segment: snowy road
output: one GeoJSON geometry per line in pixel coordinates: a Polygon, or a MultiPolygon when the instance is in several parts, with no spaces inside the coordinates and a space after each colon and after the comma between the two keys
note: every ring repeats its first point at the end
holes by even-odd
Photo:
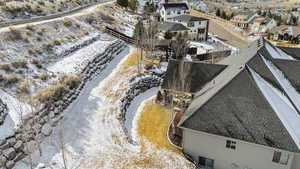
{"type": "Polygon", "coordinates": [[[38,18],[32,19],[25,21],[17,21],[16,23],[10,24],[4,24],[0,25],[0,32],[5,32],[10,31],[10,27],[12,26],[15,28],[20,28],[25,27],[29,24],[34,25],[38,25],[40,24],[52,22],[58,20],[62,20],[67,17],[73,17],[83,15],[87,13],[89,13],[93,11],[100,6],[112,3],[115,1],[105,1],[107,2],[102,2],[100,3],[87,6],[82,9],[76,9],[73,11],[67,12],[63,14],[53,15],[54,16],[49,16],[38,18]]]}

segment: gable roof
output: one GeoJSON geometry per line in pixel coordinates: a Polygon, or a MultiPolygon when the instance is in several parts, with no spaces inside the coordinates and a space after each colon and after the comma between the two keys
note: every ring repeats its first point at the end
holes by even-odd
{"type": "Polygon", "coordinates": [[[189,8],[187,4],[185,3],[166,3],[162,4],[162,7],[166,9],[164,10],[179,10],[177,9],[182,10],[188,10],[189,8]]]}
{"type": "Polygon", "coordinates": [[[162,22],[164,23],[159,24],[158,28],[159,30],[168,31],[182,31],[189,30],[188,28],[183,25],[179,23],[169,22],[162,22]]]}
{"type": "Polygon", "coordinates": [[[205,84],[210,81],[227,66],[223,65],[215,65],[209,64],[202,62],[180,61],[181,60],[170,60],[168,66],[164,80],[162,86],[163,89],[171,89],[190,93],[194,93],[200,90],[204,84],[205,84]]]}
{"type": "Polygon", "coordinates": [[[200,131],[232,138],[294,152],[300,152],[300,115],[300,98],[299,90],[300,82],[296,77],[298,68],[300,62],[285,55],[275,47],[267,42],[263,42],[263,46],[258,48],[253,52],[256,45],[254,44],[243,50],[239,56],[230,56],[227,60],[221,61],[228,66],[210,82],[205,85],[196,95],[194,100],[189,107],[185,115],[179,124],[180,127],[200,131]],[[280,54],[282,58],[278,58],[280,54]],[[292,70],[296,67],[296,71],[292,70]]]}
{"type": "Polygon", "coordinates": [[[180,20],[186,22],[196,21],[200,21],[209,20],[204,18],[203,18],[190,15],[181,15],[177,16],[169,19],[177,20],[180,20]]]}
{"type": "Polygon", "coordinates": [[[300,48],[286,47],[279,47],[279,48],[290,55],[299,60],[300,60],[300,48]]]}
{"type": "Polygon", "coordinates": [[[296,37],[300,35],[300,27],[296,26],[282,25],[280,26],[275,27],[270,30],[271,33],[288,33],[288,34],[293,36],[296,37]]]}

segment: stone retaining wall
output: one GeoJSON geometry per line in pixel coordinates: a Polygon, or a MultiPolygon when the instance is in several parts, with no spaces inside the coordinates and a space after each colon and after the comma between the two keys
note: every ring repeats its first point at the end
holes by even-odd
{"type": "Polygon", "coordinates": [[[145,75],[133,77],[130,81],[129,90],[128,88],[124,95],[120,100],[119,105],[121,113],[120,120],[122,124],[123,129],[126,135],[129,142],[134,143],[131,137],[128,133],[127,129],[125,127],[125,116],[128,109],[130,105],[134,98],[138,96],[139,94],[143,93],[148,90],[154,87],[158,87],[162,84],[163,80],[164,73],[160,74],[153,72],[150,71],[145,75]]]}
{"type": "Polygon", "coordinates": [[[63,112],[78,96],[88,81],[92,79],[94,75],[101,72],[112,59],[123,51],[126,47],[125,43],[118,40],[112,44],[101,54],[100,54],[87,64],[87,66],[83,70],[81,74],[81,82],[77,89],[72,90],[67,94],[63,97],[63,99],[52,104],[44,106],[41,110],[32,114],[31,117],[27,117],[25,121],[25,125],[15,131],[15,134],[3,140],[0,140],[0,169],[11,169],[15,164],[17,162],[25,157],[28,152],[25,151],[25,147],[27,147],[31,150],[36,149],[35,145],[42,141],[46,137],[52,134],[52,128],[56,126],[59,120],[63,118],[63,112]]]}
{"type": "Polygon", "coordinates": [[[8,109],[6,104],[4,103],[3,102],[0,98],[0,125],[2,125],[5,119],[5,117],[6,117],[8,113],[7,114],[8,109]]]}
{"type": "Polygon", "coordinates": [[[60,58],[65,57],[71,54],[72,53],[76,52],[77,50],[82,49],[82,48],[87,46],[95,42],[101,38],[101,36],[104,36],[100,34],[98,35],[97,35],[91,38],[86,40],[82,43],[75,45],[59,54],[58,54],[60,58]]]}

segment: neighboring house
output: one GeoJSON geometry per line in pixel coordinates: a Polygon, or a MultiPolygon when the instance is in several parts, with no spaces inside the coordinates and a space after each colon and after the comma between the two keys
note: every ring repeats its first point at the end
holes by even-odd
{"type": "Polygon", "coordinates": [[[277,41],[287,41],[291,43],[298,44],[299,44],[300,40],[300,27],[296,26],[281,25],[281,26],[274,27],[274,28],[270,30],[268,37],[269,39],[277,41]]]}
{"type": "Polygon", "coordinates": [[[175,17],[169,18],[169,21],[172,22],[179,23],[183,25],[189,29],[188,33],[191,40],[197,40],[201,41],[203,40],[207,40],[208,36],[208,34],[209,20],[204,18],[196,17],[197,16],[188,15],[184,14],[184,15],[177,16],[175,17]]]}
{"type": "MultiPolygon", "coordinates": [[[[209,79],[209,83],[201,84],[201,90],[194,94],[194,99],[179,123],[183,133],[182,144],[183,152],[190,156],[197,164],[200,168],[211,169],[300,169],[300,163],[300,82],[299,78],[300,66],[300,62],[276,47],[267,42],[261,40],[241,50],[239,55],[233,55],[221,61],[218,66],[226,66],[221,72],[209,79]]],[[[205,67],[212,72],[218,72],[219,68],[212,65],[212,67],[205,67]]],[[[207,79],[201,77],[199,81],[207,79]]]]}
{"type": "Polygon", "coordinates": [[[233,17],[230,21],[236,26],[243,29],[248,29],[248,28],[250,24],[257,15],[258,17],[257,13],[253,12],[241,12],[239,13],[233,17]]]}
{"type": "Polygon", "coordinates": [[[165,4],[161,4],[161,6],[159,10],[161,21],[165,22],[169,20],[168,19],[181,15],[185,14],[189,14],[189,8],[187,4],[188,3],[163,3],[165,4]]]}
{"type": "Polygon", "coordinates": [[[271,18],[270,18],[258,17],[260,18],[255,18],[251,27],[251,32],[255,35],[267,35],[265,34],[273,28],[276,27],[277,24],[275,20],[271,18]]]}

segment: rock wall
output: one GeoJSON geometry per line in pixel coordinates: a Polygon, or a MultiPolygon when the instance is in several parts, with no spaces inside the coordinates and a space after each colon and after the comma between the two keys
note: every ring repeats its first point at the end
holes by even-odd
{"type": "Polygon", "coordinates": [[[58,54],[60,58],[65,57],[68,55],[70,55],[70,54],[75,52],[80,49],[82,49],[82,48],[87,46],[95,42],[100,39],[103,35],[99,34],[99,35],[94,36],[89,39],[86,40],[82,43],[77,44],[73,46],[67,50],[65,50],[61,53],[58,54]]]}
{"type": "Polygon", "coordinates": [[[17,162],[25,157],[30,152],[26,151],[27,148],[31,150],[36,149],[35,145],[42,141],[47,136],[51,135],[52,130],[63,117],[63,112],[78,96],[88,81],[92,79],[94,75],[101,72],[112,59],[123,51],[126,47],[125,43],[121,41],[117,41],[112,44],[101,54],[95,57],[83,70],[81,74],[81,82],[78,88],[70,91],[65,95],[63,99],[53,104],[44,106],[42,109],[34,113],[29,117],[26,118],[25,123],[22,127],[16,130],[14,135],[0,141],[0,169],[12,169],[16,162],[17,162]]]}
{"type": "Polygon", "coordinates": [[[161,85],[163,81],[164,72],[160,73],[149,71],[147,74],[140,76],[133,77],[130,81],[130,83],[129,87],[122,98],[120,100],[119,105],[121,113],[120,120],[121,124],[122,122],[123,129],[126,135],[129,142],[134,143],[131,137],[128,133],[127,129],[125,127],[125,116],[128,109],[131,103],[135,97],[151,88],[161,86],[161,85]]]}
{"type": "Polygon", "coordinates": [[[0,98],[0,125],[2,125],[4,121],[6,116],[7,116],[7,113],[8,109],[6,104],[4,103],[3,102],[0,98]]]}

